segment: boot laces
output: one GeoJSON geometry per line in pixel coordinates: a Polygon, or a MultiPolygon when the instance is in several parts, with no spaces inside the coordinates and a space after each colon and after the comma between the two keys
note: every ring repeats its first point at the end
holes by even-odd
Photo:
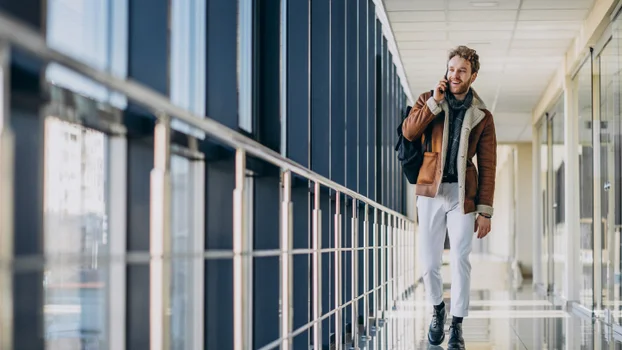
{"type": "Polygon", "coordinates": [[[435,310],[433,314],[433,327],[438,327],[438,326],[441,321],[442,316],[441,314],[441,310],[435,310]]]}

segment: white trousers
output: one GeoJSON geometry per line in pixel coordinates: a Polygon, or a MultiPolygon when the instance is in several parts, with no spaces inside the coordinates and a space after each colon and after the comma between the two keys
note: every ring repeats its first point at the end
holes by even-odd
{"type": "Polygon", "coordinates": [[[440,304],[443,300],[443,284],[441,274],[442,257],[446,230],[448,231],[450,243],[450,264],[452,273],[451,290],[451,304],[450,311],[453,316],[460,317],[467,317],[470,298],[470,288],[471,266],[469,258],[472,248],[472,241],[474,233],[475,213],[463,215],[459,203],[459,187],[457,183],[442,183],[436,198],[418,197],[417,201],[420,237],[419,242],[419,253],[423,276],[424,285],[427,293],[428,301],[435,305],[440,304]]]}

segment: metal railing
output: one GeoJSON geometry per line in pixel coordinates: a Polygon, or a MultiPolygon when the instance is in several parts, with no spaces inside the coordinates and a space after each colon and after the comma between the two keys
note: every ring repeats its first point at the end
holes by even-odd
{"type": "Polygon", "coordinates": [[[322,321],[335,317],[334,348],[406,349],[414,345],[414,320],[396,312],[400,301],[406,299],[415,289],[415,224],[410,219],[300,165],[255,141],[208,118],[194,114],[171,103],[169,98],[130,80],[121,79],[90,67],[48,47],[41,35],[4,14],[0,14],[0,67],[2,90],[0,125],[0,263],[0,346],[4,349],[13,348],[12,273],[14,228],[12,224],[13,212],[13,172],[14,142],[10,124],[9,95],[10,51],[18,48],[46,62],[59,64],[126,96],[131,101],[142,106],[154,114],[157,120],[154,135],[154,167],[151,173],[150,212],[150,349],[169,349],[170,339],[171,229],[171,185],[170,181],[171,151],[171,119],[177,119],[204,132],[207,136],[235,149],[235,178],[233,228],[233,250],[205,251],[202,259],[233,259],[233,314],[234,350],[252,349],[251,329],[253,324],[249,303],[253,288],[248,283],[254,257],[280,257],[280,337],[261,349],[291,349],[294,337],[309,330],[315,348],[320,349],[328,340],[322,338],[322,321]],[[249,154],[281,168],[280,250],[254,251],[248,238],[245,187],[246,159],[249,154]],[[311,249],[293,249],[292,174],[307,178],[314,197],[311,233],[311,249]],[[312,308],[308,323],[298,329],[293,329],[293,256],[299,254],[310,255],[312,278],[310,282],[312,308]],[[328,188],[335,193],[334,248],[322,248],[320,187],[328,188]],[[322,253],[334,254],[335,307],[331,310],[322,310],[322,263],[322,253]],[[352,248],[344,248],[341,241],[343,218],[339,202],[344,199],[352,201],[352,248]],[[352,252],[352,299],[343,302],[342,252],[352,252]],[[349,342],[342,338],[344,312],[349,307],[353,324],[349,342]],[[358,254],[363,251],[363,290],[359,290],[359,267],[358,254]],[[359,208],[364,208],[363,242],[359,242],[359,208]],[[363,320],[360,332],[356,321],[360,315],[363,320]],[[364,310],[356,310],[361,299],[364,310]],[[369,266],[372,258],[375,266],[369,266]]]}

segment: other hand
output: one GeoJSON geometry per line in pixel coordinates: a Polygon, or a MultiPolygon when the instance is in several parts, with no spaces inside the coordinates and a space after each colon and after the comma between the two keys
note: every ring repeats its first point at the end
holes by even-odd
{"type": "Polygon", "coordinates": [[[439,82],[435,88],[433,95],[434,100],[438,103],[440,103],[445,97],[445,93],[447,86],[448,80],[443,77],[439,82]]]}
{"type": "Polygon", "coordinates": [[[477,238],[480,239],[484,238],[490,232],[491,228],[491,219],[485,217],[480,215],[479,214],[475,222],[474,232],[478,232],[477,238]]]}

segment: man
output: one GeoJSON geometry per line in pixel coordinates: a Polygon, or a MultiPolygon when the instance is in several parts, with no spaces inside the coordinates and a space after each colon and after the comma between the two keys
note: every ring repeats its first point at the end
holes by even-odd
{"type": "Polygon", "coordinates": [[[441,276],[442,257],[446,228],[450,239],[450,262],[452,270],[450,311],[453,317],[449,333],[448,349],[465,349],[462,331],[462,319],[468,316],[471,266],[469,259],[474,231],[479,239],[483,238],[490,232],[495,182],[497,144],[493,117],[471,86],[476,79],[480,67],[479,58],[475,50],[460,45],[449,53],[446,76],[441,79],[432,92],[423,93],[402,124],[402,133],[409,141],[420,140],[426,146],[426,137],[431,141],[425,153],[416,186],[417,203],[420,229],[420,253],[424,283],[429,301],[434,305],[433,319],[429,328],[428,341],[433,345],[440,345],[445,339],[444,327],[446,320],[446,313],[441,276]],[[477,156],[477,169],[472,161],[477,156]]]}

